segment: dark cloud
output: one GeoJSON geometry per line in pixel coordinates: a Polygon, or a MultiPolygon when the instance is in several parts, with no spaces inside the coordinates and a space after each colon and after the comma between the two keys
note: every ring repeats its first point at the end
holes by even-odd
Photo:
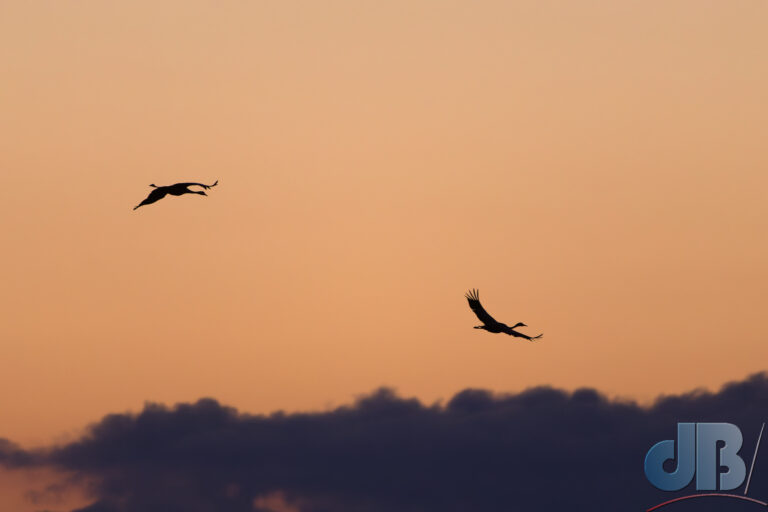
{"type": "Polygon", "coordinates": [[[17,445],[6,439],[0,438],[0,464],[1,464],[7,467],[25,467],[45,463],[45,459],[41,459],[39,455],[32,452],[25,451],[17,445]]]}
{"type": "MultiPolygon", "coordinates": [[[[768,415],[768,375],[760,374],[726,386],[717,393],[698,392],[661,398],[647,409],[630,402],[610,400],[592,388],[569,393],[545,386],[506,396],[469,388],[457,394],[445,405],[425,405],[383,389],[337,410],[308,414],[247,415],[208,399],[171,408],[150,403],[139,415],[113,414],[91,427],[87,435],[76,442],[39,451],[25,451],[6,441],[0,441],[0,462],[9,467],[48,465],[93,482],[94,504],[77,512],[323,512],[584,511],[642,510],[682,493],[665,493],[650,486],[642,470],[646,451],[659,440],[675,438],[677,421],[720,421],[738,424],[744,435],[743,457],[749,464],[759,428],[768,415]]],[[[752,510],[758,505],[713,499],[672,505],[669,510],[752,510]]],[[[757,463],[749,494],[753,497],[768,500],[768,445],[757,463]]]]}

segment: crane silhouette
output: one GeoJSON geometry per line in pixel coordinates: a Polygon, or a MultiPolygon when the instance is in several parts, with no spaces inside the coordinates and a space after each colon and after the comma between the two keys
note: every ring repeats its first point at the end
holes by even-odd
{"type": "Polygon", "coordinates": [[[200,186],[207,190],[217,185],[218,183],[218,179],[213,185],[207,185],[200,183],[179,183],[167,186],[157,186],[154,184],[150,184],[154,189],[140,204],[133,208],[133,210],[145,205],[151,204],[163,198],[167,195],[179,196],[186,194],[196,194],[206,196],[208,195],[203,191],[199,191],[191,190],[187,187],[194,186],[200,186]]]}
{"type": "Polygon", "coordinates": [[[526,327],[528,326],[520,321],[511,327],[503,323],[496,321],[483,307],[480,302],[478,290],[474,289],[465,294],[470,307],[483,324],[483,325],[473,327],[476,329],[482,329],[492,333],[504,333],[516,337],[520,337],[532,341],[540,338],[544,335],[530,336],[513,330],[518,327],[526,327]]]}

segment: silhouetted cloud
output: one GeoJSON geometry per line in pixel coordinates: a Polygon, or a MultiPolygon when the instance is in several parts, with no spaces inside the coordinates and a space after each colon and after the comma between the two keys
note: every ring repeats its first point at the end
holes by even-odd
{"type": "MultiPolygon", "coordinates": [[[[507,396],[474,389],[461,391],[445,404],[425,405],[417,400],[401,398],[384,388],[348,406],[327,412],[257,416],[242,414],[211,399],[168,407],[149,403],[140,414],[112,414],[90,428],[87,435],[75,442],[38,451],[25,451],[7,441],[0,441],[0,462],[9,467],[48,465],[65,470],[93,483],[94,503],[78,512],[338,512],[483,511],[641,510],[677,495],[656,490],[645,478],[642,465],[647,450],[659,440],[675,438],[678,421],[720,421],[738,424],[744,435],[743,457],[748,463],[768,404],[768,375],[761,374],[727,385],[717,393],[697,392],[660,398],[652,407],[644,408],[633,403],[611,400],[591,388],[569,393],[543,386],[507,396]]],[[[768,499],[768,445],[757,461],[749,496],[768,499]]],[[[754,510],[755,504],[713,501],[675,504],[673,510],[754,510]]]]}

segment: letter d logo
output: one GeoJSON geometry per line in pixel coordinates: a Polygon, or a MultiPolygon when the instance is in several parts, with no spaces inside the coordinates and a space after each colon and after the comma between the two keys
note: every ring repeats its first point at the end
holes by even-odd
{"type": "Polygon", "coordinates": [[[674,446],[674,440],[666,440],[658,442],[648,451],[645,459],[644,468],[647,479],[659,489],[667,491],[677,491],[688,485],[692,480],[696,470],[695,460],[696,438],[696,425],[692,423],[678,423],[677,446],[677,467],[673,472],[669,473],[664,470],[663,465],[666,460],[675,459],[674,446]]]}

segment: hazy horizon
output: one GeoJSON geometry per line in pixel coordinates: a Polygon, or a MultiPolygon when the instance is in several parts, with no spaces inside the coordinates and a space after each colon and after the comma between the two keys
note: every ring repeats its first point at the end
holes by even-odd
{"type": "MultiPolygon", "coordinates": [[[[675,421],[727,419],[744,428],[743,457],[758,452],[755,443],[766,423],[756,404],[768,401],[768,371],[727,383],[713,392],[701,390],[663,397],[648,405],[608,397],[592,387],[569,392],[548,386],[534,387],[518,393],[502,393],[480,389],[465,389],[434,405],[383,387],[328,410],[309,413],[278,412],[270,415],[253,415],[212,398],[169,405],[147,402],[140,412],[109,414],[72,439],[60,439],[53,445],[27,449],[0,437],[0,465],[8,468],[0,482],[0,491],[17,489],[4,504],[79,507],[76,512],[111,510],[138,510],[171,504],[186,509],[274,512],[298,512],[322,507],[356,510],[366,502],[371,510],[390,511],[417,506],[441,511],[449,503],[453,510],[507,510],[511,502],[526,510],[558,509],[565,505],[583,507],[599,499],[601,505],[642,510],[671,497],[637,477],[638,467],[651,442],[675,434],[675,421]],[[551,494],[545,499],[540,489],[544,484],[551,494]],[[486,480],[506,482],[487,486],[486,480]]],[[[749,497],[764,498],[766,490],[761,462],[749,497]]],[[[694,510],[717,511],[723,505],[708,501],[694,510]]]]}

